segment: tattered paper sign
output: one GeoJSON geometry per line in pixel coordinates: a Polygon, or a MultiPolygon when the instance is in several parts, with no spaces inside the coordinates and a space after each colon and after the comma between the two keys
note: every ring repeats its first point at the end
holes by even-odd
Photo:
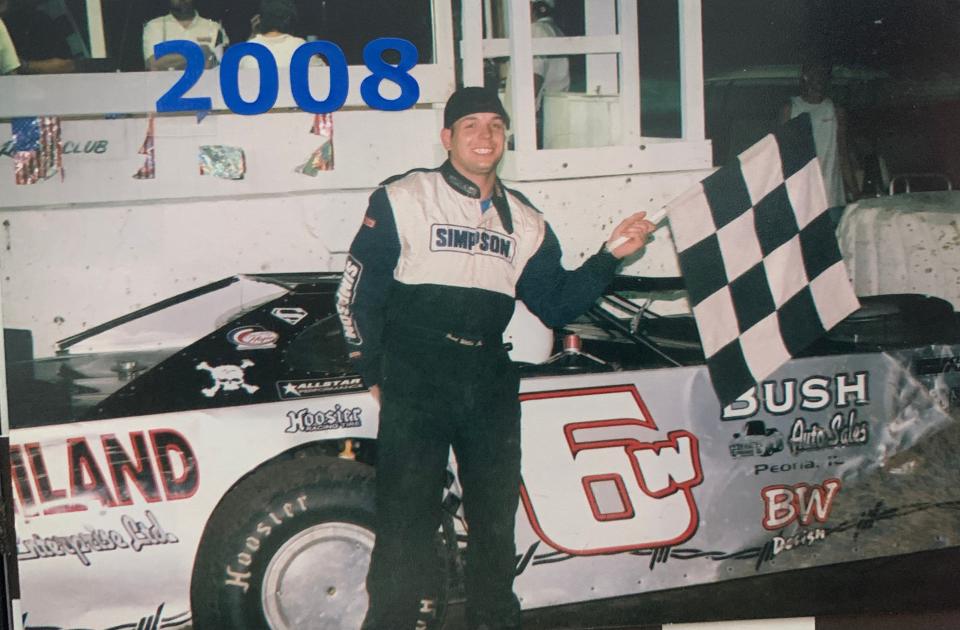
{"type": "Polygon", "coordinates": [[[316,114],[310,133],[322,137],[322,143],[304,163],[296,168],[296,172],[315,177],[320,171],[330,171],[334,169],[333,122],[333,114],[316,114]]]}
{"type": "Polygon", "coordinates": [[[46,180],[59,173],[62,182],[64,177],[62,162],[63,149],[62,145],[60,119],[54,116],[42,116],[40,117],[14,118],[11,122],[13,141],[13,155],[15,167],[15,184],[20,185],[36,184],[41,181],[46,180]]]}
{"type": "Polygon", "coordinates": [[[246,168],[244,150],[238,147],[223,145],[200,145],[199,150],[199,167],[201,175],[209,175],[226,179],[239,180],[244,178],[246,168]]]}
{"type": "Polygon", "coordinates": [[[136,179],[154,179],[156,175],[154,128],[155,122],[155,117],[151,114],[148,118],[148,125],[145,138],[138,152],[140,154],[146,156],[143,166],[132,176],[136,179]]]}

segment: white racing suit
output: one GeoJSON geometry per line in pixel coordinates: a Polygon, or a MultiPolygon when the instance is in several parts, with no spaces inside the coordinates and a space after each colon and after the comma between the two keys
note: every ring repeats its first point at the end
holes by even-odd
{"type": "Polygon", "coordinates": [[[368,386],[380,385],[382,401],[377,449],[377,537],[367,581],[370,605],[364,629],[410,630],[415,626],[423,578],[435,561],[434,538],[439,524],[441,498],[450,445],[456,454],[468,531],[466,562],[467,616],[470,627],[519,628],[519,605],[511,589],[515,568],[514,524],[520,480],[518,376],[501,339],[518,297],[549,326],[562,326],[590,307],[612,278],[618,261],[605,250],[591,257],[575,272],[562,269],[559,242],[541,214],[520,194],[496,183],[491,206],[483,211],[478,188],[447,163],[436,169],[413,171],[389,180],[372,194],[364,222],[354,240],[338,296],[338,307],[352,362],[368,386]]]}

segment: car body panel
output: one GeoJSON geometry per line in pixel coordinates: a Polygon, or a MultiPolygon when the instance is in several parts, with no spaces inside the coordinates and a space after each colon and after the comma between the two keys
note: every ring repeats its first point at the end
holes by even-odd
{"type": "MultiPolygon", "coordinates": [[[[607,365],[537,376],[537,365],[522,380],[523,499],[517,513],[518,594],[525,609],[632,594],[784,570],[794,557],[818,565],[932,548],[929,539],[889,541],[889,535],[851,549],[849,518],[878,500],[871,479],[897,456],[952,423],[949,413],[960,393],[956,369],[960,345],[928,345],[888,352],[847,353],[795,359],[730,406],[721,410],[703,364],[668,367],[612,330],[585,340],[584,350],[611,359],[607,365]],[[784,435],[785,449],[769,456],[732,457],[729,437],[746,422],[759,420],[784,435]],[[784,552],[803,546],[817,550],[814,558],[784,552]]],[[[253,279],[262,289],[249,309],[207,300],[214,329],[162,358],[148,370],[113,371],[123,352],[148,352],[141,345],[106,344],[105,353],[60,356],[56,360],[77,362],[74,370],[35,370],[32,376],[66,392],[71,400],[41,422],[29,419],[30,405],[13,405],[26,415],[12,418],[11,445],[23,606],[29,627],[105,628],[162,618],[164,628],[189,620],[191,571],[206,524],[229,489],[271,462],[324,442],[331,453],[355,456],[345,440],[359,444],[361,460],[376,437],[378,405],[349,368],[335,315],[335,276],[253,279]]],[[[293,502],[279,511],[266,511],[223,569],[221,588],[248,589],[248,550],[259,546],[273,524],[297,512],[293,502]]],[[[929,511],[960,498],[946,481],[928,490],[929,511]]],[[[944,518],[937,533],[942,544],[960,544],[960,523],[944,518]]],[[[109,327],[86,339],[73,338],[71,350],[110,334],[109,327]]],[[[895,509],[907,499],[893,494],[884,499],[895,509]]],[[[603,331],[604,320],[580,328],[603,331]]],[[[147,311],[156,321],[163,309],[147,311]]],[[[173,326],[170,339],[183,339],[173,326]]],[[[20,395],[45,391],[26,388],[20,395]]]]}

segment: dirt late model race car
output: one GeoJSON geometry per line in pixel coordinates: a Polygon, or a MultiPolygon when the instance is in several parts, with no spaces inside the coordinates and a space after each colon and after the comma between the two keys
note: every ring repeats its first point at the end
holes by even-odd
{"type": "MultiPolygon", "coordinates": [[[[364,581],[371,544],[378,407],[348,363],[336,308],[337,274],[238,275],[174,297],[64,340],[56,356],[30,360],[29,332],[7,330],[10,448],[23,612],[27,628],[358,628],[366,607],[364,581]]],[[[863,307],[808,351],[723,409],[712,390],[692,318],[655,316],[642,306],[644,292],[680,290],[680,280],[619,278],[592,311],[556,335],[568,347],[545,361],[522,364],[523,482],[517,520],[517,592],[525,609],[536,609],[960,545],[959,475],[941,447],[952,439],[960,397],[958,320],[948,302],[920,296],[866,298],[863,307]],[[776,447],[742,448],[744,426],[762,426],[764,436],[782,436],[776,447]]],[[[469,525],[461,517],[456,477],[450,473],[434,574],[423,596],[422,627],[441,627],[448,602],[462,595],[462,546],[469,544],[469,525]]]]}

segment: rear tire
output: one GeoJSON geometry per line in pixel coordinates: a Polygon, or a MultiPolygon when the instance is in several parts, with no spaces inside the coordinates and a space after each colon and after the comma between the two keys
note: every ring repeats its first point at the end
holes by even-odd
{"type": "MultiPolygon", "coordinates": [[[[319,630],[352,630],[360,627],[367,608],[365,577],[374,540],[374,473],[370,466],[331,458],[317,457],[273,463],[241,482],[223,498],[204,530],[193,571],[191,602],[194,630],[293,630],[301,627],[319,630]]],[[[438,544],[436,577],[424,597],[427,601],[418,628],[439,628],[446,612],[448,562],[442,561],[445,546],[438,544]]]]}

